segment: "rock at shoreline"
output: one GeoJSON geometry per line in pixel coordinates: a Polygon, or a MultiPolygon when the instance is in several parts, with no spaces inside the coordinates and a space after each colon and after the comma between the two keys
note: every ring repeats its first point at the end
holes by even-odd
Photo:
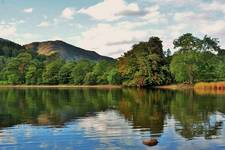
{"type": "Polygon", "coordinates": [[[157,139],[150,139],[148,140],[144,140],[143,143],[144,144],[148,146],[154,146],[158,144],[158,143],[157,139]]]}

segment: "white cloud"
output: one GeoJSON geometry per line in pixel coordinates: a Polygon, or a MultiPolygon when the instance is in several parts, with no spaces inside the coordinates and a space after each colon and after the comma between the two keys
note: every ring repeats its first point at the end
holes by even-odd
{"type": "Polygon", "coordinates": [[[16,35],[16,30],[17,30],[15,26],[14,25],[4,24],[0,24],[0,29],[1,33],[0,31],[0,37],[7,37],[16,35]]]}
{"type": "Polygon", "coordinates": [[[76,10],[74,8],[70,8],[68,7],[66,8],[62,11],[61,16],[62,18],[71,20],[74,19],[74,15],[76,14],[76,10]]]}
{"type": "Polygon", "coordinates": [[[207,22],[201,25],[202,26],[198,29],[204,33],[210,34],[223,33],[224,35],[225,27],[225,21],[223,20],[220,20],[212,22],[207,22]]]}
{"type": "Polygon", "coordinates": [[[115,25],[107,24],[99,24],[96,26],[84,32],[80,37],[78,41],[79,46],[83,47],[84,48],[94,50],[101,54],[110,56],[114,57],[118,57],[119,56],[124,52],[130,49],[133,44],[138,42],[139,41],[146,39],[147,33],[146,31],[142,30],[143,31],[137,30],[131,30],[130,27],[124,26],[123,27],[123,23],[119,24],[113,24],[115,25]],[[114,53],[117,52],[119,53],[114,53]]]}
{"type": "Polygon", "coordinates": [[[195,1],[193,0],[160,0],[160,1],[168,3],[173,3],[178,4],[176,3],[180,4],[189,3],[195,1]]]}
{"type": "MultiPolygon", "coordinates": [[[[23,24],[27,21],[23,20],[16,20],[14,19],[6,23],[5,21],[5,24],[12,25],[16,25],[23,24]]],[[[4,21],[3,22],[4,24],[4,21]]]]}
{"type": "Polygon", "coordinates": [[[146,13],[147,14],[142,17],[140,17],[149,23],[155,23],[166,22],[167,20],[165,15],[161,14],[159,10],[159,6],[158,5],[154,5],[156,6],[150,7],[145,9],[146,13]]]}
{"type": "Polygon", "coordinates": [[[140,10],[139,6],[135,3],[131,3],[129,4],[127,3],[123,0],[104,0],[104,1],[97,4],[88,8],[84,8],[80,10],[79,9],[79,13],[87,14],[88,15],[97,20],[101,20],[112,21],[117,20],[123,17],[123,14],[130,13],[139,13],[140,11],[140,10]]]}
{"type": "Polygon", "coordinates": [[[49,27],[50,25],[51,24],[47,21],[42,21],[41,23],[36,26],[41,27],[49,27]]]}
{"type": "Polygon", "coordinates": [[[118,25],[119,26],[120,26],[128,30],[129,29],[135,29],[139,27],[141,27],[148,24],[148,22],[144,21],[132,22],[128,21],[125,21],[117,23],[118,25]]]}
{"type": "MultiPolygon", "coordinates": [[[[170,4],[168,5],[181,6],[186,5],[186,6],[190,4],[195,4],[200,3],[198,2],[202,0],[153,0],[151,1],[161,5],[166,5],[170,4]]],[[[145,0],[148,1],[150,0],[145,0]]]]}
{"type": "Polygon", "coordinates": [[[180,13],[175,13],[174,17],[175,21],[180,22],[186,21],[187,20],[195,16],[195,13],[193,12],[178,12],[180,13]]]}
{"type": "Polygon", "coordinates": [[[175,13],[174,18],[174,19],[176,22],[177,23],[183,22],[182,23],[186,22],[186,24],[193,24],[197,25],[196,24],[203,21],[206,22],[213,20],[214,20],[210,15],[210,13],[196,12],[188,11],[184,11],[186,12],[179,12],[175,13]]]}
{"type": "Polygon", "coordinates": [[[33,12],[33,8],[27,8],[23,10],[23,12],[28,13],[32,13],[33,12]]]}
{"type": "Polygon", "coordinates": [[[150,23],[156,23],[165,22],[166,20],[166,16],[162,14],[159,10],[159,6],[158,5],[154,5],[154,6],[140,8],[138,4],[136,3],[128,3],[124,0],[104,0],[104,1],[97,4],[88,8],[83,8],[77,12],[81,13],[86,14],[90,16],[94,19],[98,20],[111,21],[115,21],[120,19],[124,17],[136,17],[138,20],[143,21],[150,23]]]}
{"type": "Polygon", "coordinates": [[[20,34],[22,33],[18,33],[14,36],[12,37],[8,37],[11,38],[9,39],[15,42],[23,45],[26,44],[36,41],[43,41],[43,37],[40,35],[33,32],[23,32],[25,33],[20,34]]]}
{"type": "Polygon", "coordinates": [[[210,14],[201,12],[202,13],[186,12],[179,12],[174,15],[174,19],[176,22],[176,24],[174,25],[185,24],[189,27],[189,30],[194,29],[195,32],[200,32],[204,34],[213,34],[217,33],[222,32],[225,30],[225,22],[223,19],[219,20],[213,19],[214,18],[210,17],[210,14]],[[191,20],[189,21],[187,23],[187,20],[191,20]]]}
{"type": "Polygon", "coordinates": [[[224,13],[225,13],[225,3],[222,3],[222,1],[218,2],[220,1],[214,1],[211,3],[204,3],[200,4],[200,8],[204,9],[202,10],[211,11],[220,11],[224,13]]]}
{"type": "Polygon", "coordinates": [[[20,20],[16,23],[21,24],[25,23],[25,21],[24,20],[20,20]]]}

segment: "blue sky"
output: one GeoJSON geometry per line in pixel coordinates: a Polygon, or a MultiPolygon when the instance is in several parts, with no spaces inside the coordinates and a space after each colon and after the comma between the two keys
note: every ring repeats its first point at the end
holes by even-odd
{"type": "Polygon", "coordinates": [[[74,45],[87,49],[94,50],[100,54],[110,56],[115,58],[120,56],[126,51],[130,49],[132,45],[141,41],[145,41],[152,36],[159,36],[163,41],[164,49],[170,48],[173,49],[172,43],[174,39],[185,33],[190,32],[197,36],[201,37],[206,34],[219,39],[223,48],[225,45],[225,0],[0,0],[0,37],[9,39],[19,43],[24,44],[36,41],[55,40],[63,40],[74,45]]]}

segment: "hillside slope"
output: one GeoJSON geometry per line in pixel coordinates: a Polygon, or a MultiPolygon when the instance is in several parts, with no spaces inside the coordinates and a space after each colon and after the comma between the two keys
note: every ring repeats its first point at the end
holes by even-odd
{"type": "Polygon", "coordinates": [[[13,57],[24,51],[25,51],[25,47],[22,46],[18,44],[6,39],[0,38],[0,56],[11,57],[13,57]]]}
{"type": "Polygon", "coordinates": [[[77,47],[62,41],[57,40],[55,41],[36,42],[34,42],[23,46],[27,48],[27,49],[31,49],[31,50],[43,55],[48,56],[49,56],[56,53],[63,58],[67,60],[72,60],[87,59],[96,61],[101,60],[113,60],[113,58],[108,57],[99,55],[99,54],[93,51],[85,50],[81,48],[77,47]]]}

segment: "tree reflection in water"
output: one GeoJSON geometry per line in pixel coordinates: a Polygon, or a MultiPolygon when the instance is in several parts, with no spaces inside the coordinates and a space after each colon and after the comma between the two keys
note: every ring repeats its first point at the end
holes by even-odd
{"type": "Polygon", "coordinates": [[[162,134],[167,123],[165,118],[174,118],[176,122],[175,131],[187,139],[192,139],[195,137],[205,137],[205,139],[211,139],[221,134],[223,126],[225,107],[224,95],[211,96],[198,95],[192,91],[185,91],[181,92],[159,90],[137,89],[129,89],[126,88],[122,89],[0,89],[0,128],[9,127],[18,124],[47,125],[53,127],[63,127],[65,123],[75,119],[89,116],[93,116],[98,112],[109,110],[114,110],[119,112],[127,121],[131,122],[134,129],[139,129],[143,131],[149,131],[152,137],[158,137],[162,134]]]}

